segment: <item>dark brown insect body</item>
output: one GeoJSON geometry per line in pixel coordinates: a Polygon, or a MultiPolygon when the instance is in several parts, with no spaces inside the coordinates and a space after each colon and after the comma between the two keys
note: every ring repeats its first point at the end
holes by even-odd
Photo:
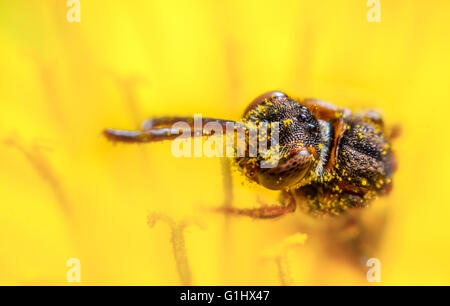
{"type": "MultiPolygon", "coordinates": [[[[230,208],[226,212],[262,218],[279,216],[294,211],[297,206],[312,215],[328,214],[337,215],[351,208],[364,207],[376,196],[386,194],[391,188],[395,162],[390,145],[390,140],[380,116],[376,112],[370,111],[353,114],[348,109],[341,109],[324,101],[306,99],[302,100],[294,99],[281,92],[270,92],[255,99],[247,109],[242,120],[244,126],[256,126],[262,122],[278,123],[279,131],[278,149],[281,155],[278,164],[272,168],[261,168],[262,157],[236,157],[235,161],[247,178],[269,189],[281,190],[281,206],[267,206],[256,209],[246,209],[242,210],[230,208]]],[[[109,129],[105,130],[105,135],[113,141],[136,142],[148,142],[175,138],[177,134],[170,127],[174,122],[183,121],[193,126],[193,118],[162,118],[148,120],[141,131],[124,131],[109,129]]],[[[225,127],[227,120],[202,119],[203,126],[209,122],[215,122],[225,127]]]]}

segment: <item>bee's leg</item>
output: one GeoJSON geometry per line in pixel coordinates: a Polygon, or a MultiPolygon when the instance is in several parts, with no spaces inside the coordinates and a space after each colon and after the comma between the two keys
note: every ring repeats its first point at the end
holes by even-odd
{"type": "Polygon", "coordinates": [[[300,104],[307,107],[309,111],[315,115],[317,119],[322,120],[328,121],[337,118],[349,116],[351,113],[349,109],[345,108],[340,108],[330,103],[321,100],[309,99],[300,100],[300,104]]]}
{"type": "Polygon", "coordinates": [[[390,128],[388,137],[391,142],[393,140],[400,137],[402,133],[402,129],[400,125],[396,124],[397,125],[394,125],[390,128]]]}
{"type": "MultiPolygon", "coordinates": [[[[173,125],[180,122],[186,123],[189,130],[190,137],[192,137],[196,128],[193,117],[165,117],[161,118],[148,119],[144,122],[141,130],[135,131],[112,129],[105,129],[104,134],[106,138],[112,141],[131,143],[139,143],[160,141],[167,140],[172,140],[178,137],[182,130],[184,134],[183,128],[174,128],[173,125]]],[[[232,123],[238,128],[240,128],[237,122],[227,120],[208,118],[202,118],[200,127],[202,131],[203,136],[207,136],[212,133],[209,131],[204,131],[205,125],[209,123],[217,123],[225,132],[228,121],[232,123]]]]}
{"type": "Polygon", "coordinates": [[[286,214],[295,212],[296,208],[296,203],[294,197],[290,193],[284,192],[281,195],[281,205],[268,206],[264,206],[259,208],[247,209],[241,209],[230,207],[219,208],[218,211],[223,212],[227,214],[236,215],[247,216],[253,218],[273,218],[282,216],[286,214]]]}
{"type": "Polygon", "coordinates": [[[352,208],[361,208],[367,206],[370,201],[371,194],[366,194],[366,199],[364,196],[353,193],[346,192],[340,193],[329,190],[318,189],[312,186],[305,186],[295,190],[295,198],[299,204],[299,208],[309,214],[314,216],[323,215],[338,215],[352,208]]]}

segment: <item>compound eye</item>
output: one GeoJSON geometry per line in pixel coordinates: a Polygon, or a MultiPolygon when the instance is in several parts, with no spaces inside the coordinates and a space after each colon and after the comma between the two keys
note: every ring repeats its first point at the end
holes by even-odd
{"type": "Polygon", "coordinates": [[[318,125],[317,125],[313,123],[308,123],[307,126],[308,130],[312,135],[316,136],[319,132],[319,130],[318,125]]]}
{"type": "Polygon", "coordinates": [[[317,128],[317,125],[313,123],[308,123],[307,125],[309,130],[312,132],[316,132],[317,128]]]}
{"type": "Polygon", "coordinates": [[[318,127],[317,123],[313,120],[312,120],[310,116],[308,116],[305,112],[301,112],[298,116],[298,120],[303,124],[307,130],[308,131],[314,134],[316,134],[318,131],[318,127]]]}

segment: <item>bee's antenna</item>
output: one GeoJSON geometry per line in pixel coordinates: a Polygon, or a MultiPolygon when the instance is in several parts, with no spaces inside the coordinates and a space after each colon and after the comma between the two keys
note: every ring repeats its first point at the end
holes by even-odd
{"type": "Polygon", "coordinates": [[[154,141],[169,140],[174,138],[178,136],[178,134],[173,134],[171,128],[164,128],[154,129],[142,131],[135,131],[112,129],[108,128],[103,131],[103,133],[107,139],[114,142],[137,143],[151,142],[154,141]]]}
{"type": "MultiPolygon", "coordinates": [[[[183,128],[177,128],[175,129],[171,126],[177,122],[186,122],[191,130],[191,137],[193,136],[193,132],[195,129],[194,118],[180,117],[169,118],[168,116],[163,118],[150,119],[144,122],[142,130],[135,131],[115,129],[108,128],[103,131],[103,133],[107,139],[114,142],[135,143],[141,143],[159,141],[168,140],[172,140],[179,136],[180,132],[183,128]]],[[[209,136],[211,132],[206,132],[204,129],[206,124],[211,123],[216,123],[225,131],[227,122],[231,122],[237,126],[237,122],[219,119],[205,118],[201,118],[201,128],[204,136],[209,136]]]]}

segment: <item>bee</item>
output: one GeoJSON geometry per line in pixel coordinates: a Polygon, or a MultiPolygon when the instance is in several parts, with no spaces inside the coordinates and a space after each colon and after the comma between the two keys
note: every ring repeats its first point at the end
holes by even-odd
{"type": "MultiPolygon", "coordinates": [[[[396,161],[390,145],[395,133],[389,133],[379,113],[372,111],[365,111],[353,113],[347,108],[341,108],[324,101],[312,99],[295,99],[280,91],[271,91],[258,97],[247,107],[241,120],[243,126],[254,126],[264,121],[278,124],[279,130],[278,148],[280,153],[280,158],[276,166],[268,168],[261,167],[264,158],[260,156],[252,157],[247,155],[234,157],[235,164],[249,180],[272,190],[280,190],[280,205],[265,206],[252,209],[222,208],[226,213],[249,216],[255,218],[272,218],[292,213],[298,208],[310,215],[339,215],[351,209],[366,207],[376,197],[388,194],[392,188],[392,177],[396,167],[396,161]]],[[[110,140],[131,143],[138,143],[171,140],[179,136],[171,127],[176,122],[185,122],[190,127],[194,127],[194,119],[187,117],[164,117],[145,120],[141,130],[137,131],[106,129],[103,134],[110,140]]],[[[230,120],[203,118],[201,122],[202,128],[211,121],[225,127],[230,120]]],[[[247,142],[249,137],[247,132],[246,136],[247,142]]]]}

